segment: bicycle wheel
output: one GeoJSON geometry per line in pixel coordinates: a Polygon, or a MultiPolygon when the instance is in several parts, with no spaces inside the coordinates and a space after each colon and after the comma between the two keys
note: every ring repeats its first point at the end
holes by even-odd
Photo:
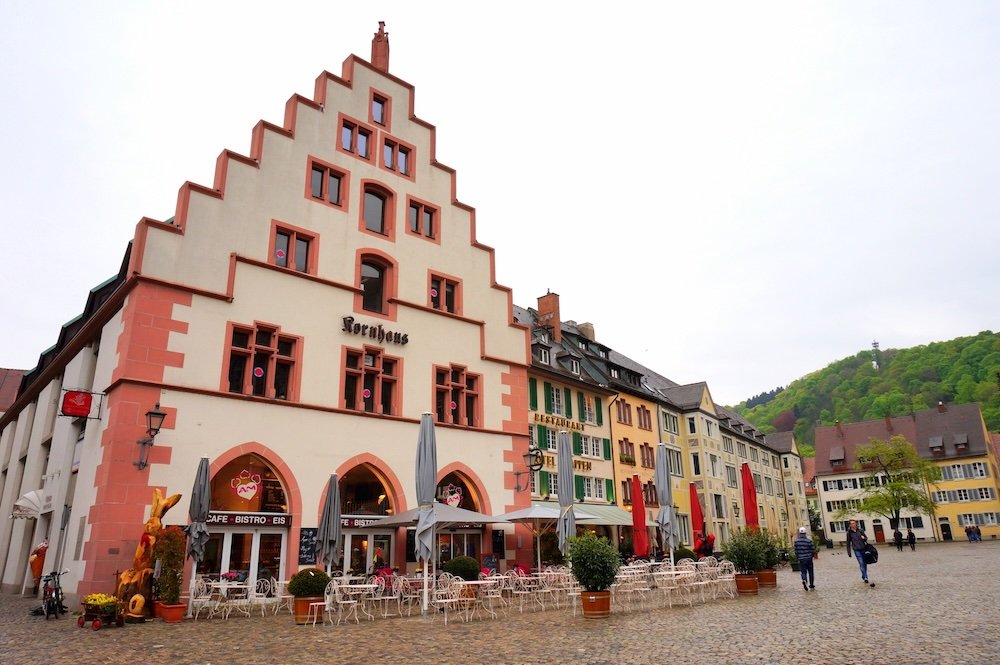
{"type": "Polygon", "coordinates": [[[51,614],[51,616],[58,618],[58,608],[55,599],[51,598],[47,598],[45,601],[45,616],[47,621],[51,614]]]}

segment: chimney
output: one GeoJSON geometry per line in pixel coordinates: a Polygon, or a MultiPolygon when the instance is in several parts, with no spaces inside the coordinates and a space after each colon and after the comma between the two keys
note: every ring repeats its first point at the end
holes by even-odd
{"type": "Polygon", "coordinates": [[[561,343],[561,322],[559,304],[559,295],[548,290],[545,295],[538,298],[538,325],[548,328],[555,343],[561,343]]]}
{"type": "Polygon", "coordinates": [[[835,423],[836,432],[838,437],[844,440],[845,436],[845,435],[839,420],[836,420],[835,423]]]}
{"type": "Polygon", "coordinates": [[[941,413],[945,413],[947,410],[945,406],[942,401],[939,401],[937,408],[938,412],[941,413]]]}
{"type": "Polygon", "coordinates": [[[596,341],[595,336],[595,332],[593,323],[588,322],[577,324],[577,328],[582,335],[591,341],[596,341]]]}
{"type": "Polygon", "coordinates": [[[889,433],[893,432],[893,425],[891,419],[889,415],[885,415],[885,422],[886,428],[889,433]]]}
{"type": "Polygon", "coordinates": [[[385,21],[379,21],[379,31],[375,33],[372,41],[371,54],[371,64],[377,69],[388,74],[389,62],[389,49],[388,34],[384,31],[385,21]]]}

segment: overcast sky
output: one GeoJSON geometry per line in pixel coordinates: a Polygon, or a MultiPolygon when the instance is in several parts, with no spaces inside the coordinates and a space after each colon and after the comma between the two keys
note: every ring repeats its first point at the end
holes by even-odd
{"type": "Polygon", "coordinates": [[[56,339],[61,325],[81,312],[89,289],[115,274],[140,217],[171,217],[183,181],[212,185],[216,157],[225,148],[249,155],[251,130],[261,118],[281,125],[285,101],[295,92],[312,97],[314,79],[324,70],[338,73],[351,52],[367,59],[378,20],[386,21],[391,47],[390,72],[416,86],[415,114],[438,127],[437,158],[458,171],[458,198],[477,209],[478,239],[496,249],[497,280],[513,289],[516,304],[533,307],[547,289],[560,294],[563,319],[594,322],[598,340],[680,383],[706,380],[717,403],[732,404],[879,343],[886,350],[1000,329],[1000,21],[1000,2],[697,3],[558,3],[509,1],[504,3],[148,2],[0,2],[0,197],[5,258],[0,267],[0,367],[30,368],[56,339]]]}

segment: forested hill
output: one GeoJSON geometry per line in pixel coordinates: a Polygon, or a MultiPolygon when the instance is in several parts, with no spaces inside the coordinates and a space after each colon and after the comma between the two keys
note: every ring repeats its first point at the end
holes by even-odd
{"type": "Polygon", "coordinates": [[[978,335],[904,349],[864,350],[855,355],[832,363],[825,368],[795,381],[785,388],[762,393],[732,408],[765,432],[794,430],[796,440],[806,456],[813,455],[814,426],[882,418],[886,415],[899,416],[944,403],[979,402],[988,428],[992,431],[1000,431],[1000,334],[985,330],[978,335]]]}

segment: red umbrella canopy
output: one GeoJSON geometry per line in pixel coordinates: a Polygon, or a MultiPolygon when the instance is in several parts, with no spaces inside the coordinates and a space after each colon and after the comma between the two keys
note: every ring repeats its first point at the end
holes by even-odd
{"type": "Polygon", "coordinates": [[[745,521],[747,527],[754,527],[759,528],[759,514],[758,510],[756,489],[754,483],[752,473],[747,463],[743,463],[741,467],[742,491],[745,521]]]}
{"type": "Polygon", "coordinates": [[[641,483],[637,474],[633,474],[632,479],[632,510],[633,532],[633,548],[634,554],[638,557],[649,557],[649,546],[646,521],[646,515],[641,483]]]}
{"type": "Polygon", "coordinates": [[[695,484],[693,482],[689,484],[690,495],[692,527],[696,532],[700,532],[704,534],[705,526],[704,514],[695,484]]]}

